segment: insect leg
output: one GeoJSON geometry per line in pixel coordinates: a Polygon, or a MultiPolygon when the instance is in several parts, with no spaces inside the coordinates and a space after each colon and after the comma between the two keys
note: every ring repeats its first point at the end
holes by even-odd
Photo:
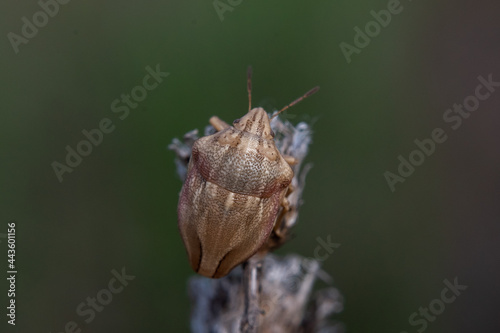
{"type": "Polygon", "coordinates": [[[298,160],[296,158],[289,155],[282,155],[284,159],[288,164],[292,166],[297,164],[298,162],[298,160]]]}
{"type": "Polygon", "coordinates": [[[230,127],[230,125],[225,122],[218,117],[216,116],[212,116],[209,121],[212,126],[217,130],[215,131],[220,131],[226,128],[230,127]]]}

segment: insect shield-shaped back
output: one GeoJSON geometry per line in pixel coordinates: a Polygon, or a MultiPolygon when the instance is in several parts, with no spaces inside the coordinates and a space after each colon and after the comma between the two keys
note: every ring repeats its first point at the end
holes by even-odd
{"type": "Polygon", "coordinates": [[[262,108],[254,108],[243,117],[215,134],[198,139],[193,146],[186,180],[181,191],[178,209],[178,226],[193,269],[200,274],[212,278],[219,278],[225,276],[235,267],[257,252],[270,236],[283,198],[293,177],[293,171],[281,155],[275,145],[268,115],[262,108]]]}

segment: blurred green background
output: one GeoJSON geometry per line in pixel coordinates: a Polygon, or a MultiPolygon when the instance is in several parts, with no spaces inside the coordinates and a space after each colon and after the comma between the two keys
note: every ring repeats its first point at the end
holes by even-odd
{"type": "MultiPolygon", "coordinates": [[[[75,321],[83,332],[188,332],[190,307],[185,283],[192,274],[177,228],[176,207],[181,184],[175,172],[174,154],[166,149],[171,140],[194,128],[202,129],[213,114],[229,122],[243,115],[247,109],[246,67],[254,66],[253,105],[278,110],[317,84],[321,86],[320,92],[290,110],[291,122],[313,121],[314,139],[308,160],[315,165],[309,175],[295,238],[278,252],[312,256],[320,238],[330,235],[333,242],[342,244],[322,265],[345,297],[345,310],[336,318],[345,324],[347,332],[416,332],[420,326],[410,326],[407,317],[440,296],[444,278],[470,287],[428,325],[426,332],[499,332],[499,193],[500,92],[493,93],[455,132],[442,119],[444,111],[474,92],[479,75],[500,80],[499,3],[494,1],[401,1],[402,11],[347,63],[339,45],[342,41],[353,45],[354,29],[374,20],[369,12],[388,8],[388,1],[243,1],[219,17],[211,1],[70,1],[15,53],[7,33],[22,34],[23,16],[31,19],[40,8],[36,1],[5,0],[0,4],[1,60],[1,164],[0,233],[6,233],[8,220],[17,220],[17,326],[9,326],[2,311],[1,332],[62,332],[68,321],[75,321]],[[399,154],[407,158],[416,147],[413,140],[428,138],[435,127],[445,128],[448,139],[392,193],[383,175],[385,171],[397,172],[399,154]],[[97,128],[102,118],[110,118],[116,128],[59,183],[51,164],[65,161],[67,144],[74,148],[84,137],[81,131],[97,128]],[[113,101],[142,83],[147,66],[156,67],[171,74],[122,120],[110,109],[113,101]],[[75,311],[78,305],[108,286],[114,268],[136,277],[88,324],[75,311]]],[[[7,304],[7,285],[2,278],[0,296],[3,310],[7,304]]],[[[0,245],[0,262],[7,263],[5,238],[0,245]]]]}

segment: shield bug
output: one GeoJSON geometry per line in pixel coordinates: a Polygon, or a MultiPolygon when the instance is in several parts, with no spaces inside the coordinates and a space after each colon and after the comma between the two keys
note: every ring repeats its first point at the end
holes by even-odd
{"type": "MultiPolygon", "coordinates": [[[[289,165],[295,163],[292,157],[282,155],[275,146],[274,135],[270,125],[271,119],[263,108],[251,108],[251,66],[247,73],[247,88],[249,100],[249,108],[247,114],[233,122],[233,127],[217,117],[212,117],[209,122],[216,129],[216,133],[196,140],[192,148],[192,153],[188,166],[187,177],[181,191],[178,206],[178,226],[193,270],[202,275],[212,278],[219,278],[225,276],[236,266],[240,264],[256,253],[266,242],[272,231],[281,208],[286,210],[288,206],[286,195],[294,173],[289,165]]],[[[273,117],[317,91],[320,87],[316,87],[285,107],[277,113],[273,117]]]]}

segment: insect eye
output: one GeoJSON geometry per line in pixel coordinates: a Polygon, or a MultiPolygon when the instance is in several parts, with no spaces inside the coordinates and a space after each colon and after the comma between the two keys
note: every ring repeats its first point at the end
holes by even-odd
{"type": "Polygon", "coordinates": [[[237,119],[233,121],[233,124],[236,124],[240,122],[240,119],[237,119]]]}
{"type": "Polygon", "coordinates": [[[273,137],[274,139],[275,135],[275,134],[273,130],[272,129],[270,133],[271,137],[273,137]]]}

